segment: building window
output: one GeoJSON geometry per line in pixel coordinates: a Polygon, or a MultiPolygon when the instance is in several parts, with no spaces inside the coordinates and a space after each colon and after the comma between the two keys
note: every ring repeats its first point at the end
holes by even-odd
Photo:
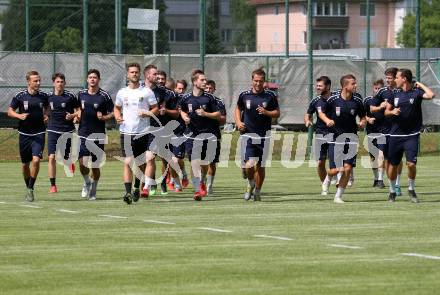
{"type": "Polygon", "coordinates": [[[313,6],[313,10],[314,16],[346,16],[346,4],[345,2],[333,1],[327,1],[325,2],[315,2],[313,6]]]}
{"type": "Polygon", "coordinates": [[[229,16],[230,14],[230,1],[228,0],[222,0],[220,3],[220,14],[223,16],[229,16]]]}
{"type": "Polygon", "coordinates": [[[225,29],[221,30],[221,37],[222,43],[231,43],[232,39],[232,30],[230,29],[225,29]]]}
{"type": "Polygon", "coordinates": [[[170,29],[169,32],[169,42],[175,42],[175,31],[174,29],[170,29]]]}
{"type": "MultiPolygon", "coordinates": [[[[360,6],[360,15],[363,16],[367,16],[367,9],[366,9],[367,7],[365,3],[361,3],[360,6]]],[[[375,5],[374,3],[370,3],[370,16],[375,16],[375,5]]]]}
{"type": "Polygon", "coordinates": [[[303,43],[306,44],[307,44],[307,31],[303,31],[303,43]]]}
{"type": "Polygon", "coordinates": [[[199,30],[197,29],[170,29],[169,32],[169,41],[172,42],[198,42],[199,40],[199,30]]]}
{"type": "Polygon", "coordinates": [[[279,14],[279,5],[275,5],[275,9],[274,14],[277,15],[279,14]]]}

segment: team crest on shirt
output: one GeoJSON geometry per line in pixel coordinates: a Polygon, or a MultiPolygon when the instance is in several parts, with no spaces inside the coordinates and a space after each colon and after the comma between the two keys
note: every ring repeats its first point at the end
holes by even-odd
{"type": "Polygon", "coordinates": [[[263,102],[262,104],[263,108],[266,108],[267,106],[267,102],[263,102]]]}
{"type": "Polygon", "coordinates": [[[414,98],[411,98],[410,100],[410,104],[413,104],[414,100],[414,98]]]}
{"type": "Polygon", "coordinates": [[[62,102],[64,103],[61,103],[61,107],[64,108],[66,107],[66,103],[62,102]]]}
{"type": "Polygon", "coordinates": [[[341,111],[341,107],[336,107],[336,108],[335,112],[336,110],[336,114],[339,118],[341,111]]]}
{"type": "Polygon", "coordinates": [[[246,100],[246,108],[249,109],[251,108],[251,101],[250,100],[246,100]]]}
{"type": "Polygon", "coordinates": [[[396,108],[398,106],[399,98],[397,97],[394,98],[394,104],[396,108]]]}
{"type": "Polygon", "coordinates": [[[28,105],[29,107],[28,102],[28,101],[23,101],[24,110],[28,110],[28,105]]]}
{"type": "Polygon", "coordinates": [[[40,109],[41,108],[43,108],[43,103],[41,101],[39,104],[40,109]]]}
{"type": "Polygon", "coordinates": [[[51,110],[54,110],[54,107],[53,102],[50,102],[50,106],[51,110]]]}
{"type": "Polygon", "coordinates": [[[206,105],[201,105],[201,107],[205,112],[207,107],[206,105]]]}
{"type": "Polygon", "coordinates": [[[82,109],[85,109],[85,101],[83,100],[81,100],[81,105],[82,109]]]}
{"type": "Polygon", "coordinates": [[[93,105],[96,110],[98,108],[98,104],[96,103],[93,104],[93,105]]]}
{"type": "Polygon", "coordinates": [[[351,115],[355,115],[355,109],[351,109],[350,111],[351,115]]]}
{"type": "Polygon", "coordinates": [[[142,95],[140,98],[139,96],[139,102],[142,102],[144,98],[142,95]]]}
{"type": "Polygon", "coordinates": [[[192,104],[188,104],[188,108],[189,112],[192,112],[193,111],[192,104]]]}

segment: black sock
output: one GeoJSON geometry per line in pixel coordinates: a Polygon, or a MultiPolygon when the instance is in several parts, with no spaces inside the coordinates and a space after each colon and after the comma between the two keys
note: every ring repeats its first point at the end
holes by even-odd
{"type": "Polygon", "coordinates": [[[29,182],[30,178],[25,178],[24,181],[26,185],[26,187],[29,187],[29,182]]]}
{"type": "Polygon", "coordinates": [[[137,178],[135,178],[134,184],[134,188],[137,189],[139,189],[140,185],[140,180],[137,178]]]}
{"type": "Polygon", "coordinates": [[[36,178],[30,177],[29,179],[28,188],[30,189],[34,189],[34,185],[36,181],[36,178]]]}
{"type": "Polygon", "coordinates": [[[55,178],[50,178],[50,182],[51,186],[55,186],[56,184],[55,178]]]}
{"type": "Polygon", "coordinates": [[[132,185],[132,183],[124,183],[126,193],[131,193],[132,185]]]}

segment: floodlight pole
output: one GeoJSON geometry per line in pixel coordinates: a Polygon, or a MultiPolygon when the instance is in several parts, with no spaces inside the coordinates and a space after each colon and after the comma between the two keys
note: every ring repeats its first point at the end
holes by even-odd
{"type": "MultiPolygon", "coordinates": [[[[308,87],[309,101],[313,101],[313,43],[313,0],[308,0],[307,5],[307,40],[308,62],[307,64],[308,68],[308,87]]],[[[309,154],[311,153],[311,149],[313,137],[313,129],[311,125],[308,129],[308,141],[307,143],[309,154]]]]}
{"type": "Polygon", "coordinates": [[[88,0],[83,0],[83,68],[84,86],[87,87],[87,81],[86,83],[87,78],[88,66],[88,0]]]}
{"type": "Polygon", "coordinates": [[[30,5],[29,0],[25,0],[25,40],[26,52],[29,52],[30,50],[30,5]]]}
{"type": "Polygon", "coordinates": [[[205,63],[205,32],[206,12],[206,0],[199,0],[199,13],[200,17],[199,22],[199,40],[200,68],[203,72],[204,71],[205,63]]]}

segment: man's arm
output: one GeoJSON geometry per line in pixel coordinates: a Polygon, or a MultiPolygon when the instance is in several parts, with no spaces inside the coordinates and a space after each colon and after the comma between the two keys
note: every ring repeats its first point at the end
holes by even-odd
{"type": "Polygon", "coordinates": [[[20,114],[15,111],[12,107],[8,107],[8,111],[7,113],[9,117],[21,120],[25,120],[28,116],[29,115],[28,113],[24,113],[20,114]]]}
{"type": "Polygon", "coordinates": [[[241,120],[241,111],[238,105],[237,105],[234,111],[234,119],[238,130],[243,131],[245,130],[245,125],[241,120]]]}
{"type": "Polygon", "coordinates": [[[400,114],[400,108],[394,108],[393,110],[393,106],[389,103],[387,103],[387,106],[385,110],[384,114],[386,117],[397,116],[400,114]]]}
{"type": "Polygon", "coordinates": [[[113,111],[115,119],[118,124],[120,124],[124,121],[122,113],[122,107],[117,105],[114,106],[114,111],[113,111]]]}
{"type": "Polygon", "coordinates": [[[435,94],[430,88],[423,84],[419,82],[416,82],[415,84],[416,86],[424,91],[423,98],[425,100],[430,100],[434,98],[435,96],[435,94]]]}
{"type": "Polygon", "coordinates": [[[304,122],[306,127],[309,127],[313,125],[312,118],[312,116],[308,113],[307,112],[304,116],[304,122]]]}
{"type": "Polygon", "coordinates": [[[277,108],[274,110],[270,111],[265,109],[264,107],[260,106],[257,109],[257,111],[259,114],[267,116],[271,118],[279,118],[280,116],[280,112],[279,108],[277,108]]]}

